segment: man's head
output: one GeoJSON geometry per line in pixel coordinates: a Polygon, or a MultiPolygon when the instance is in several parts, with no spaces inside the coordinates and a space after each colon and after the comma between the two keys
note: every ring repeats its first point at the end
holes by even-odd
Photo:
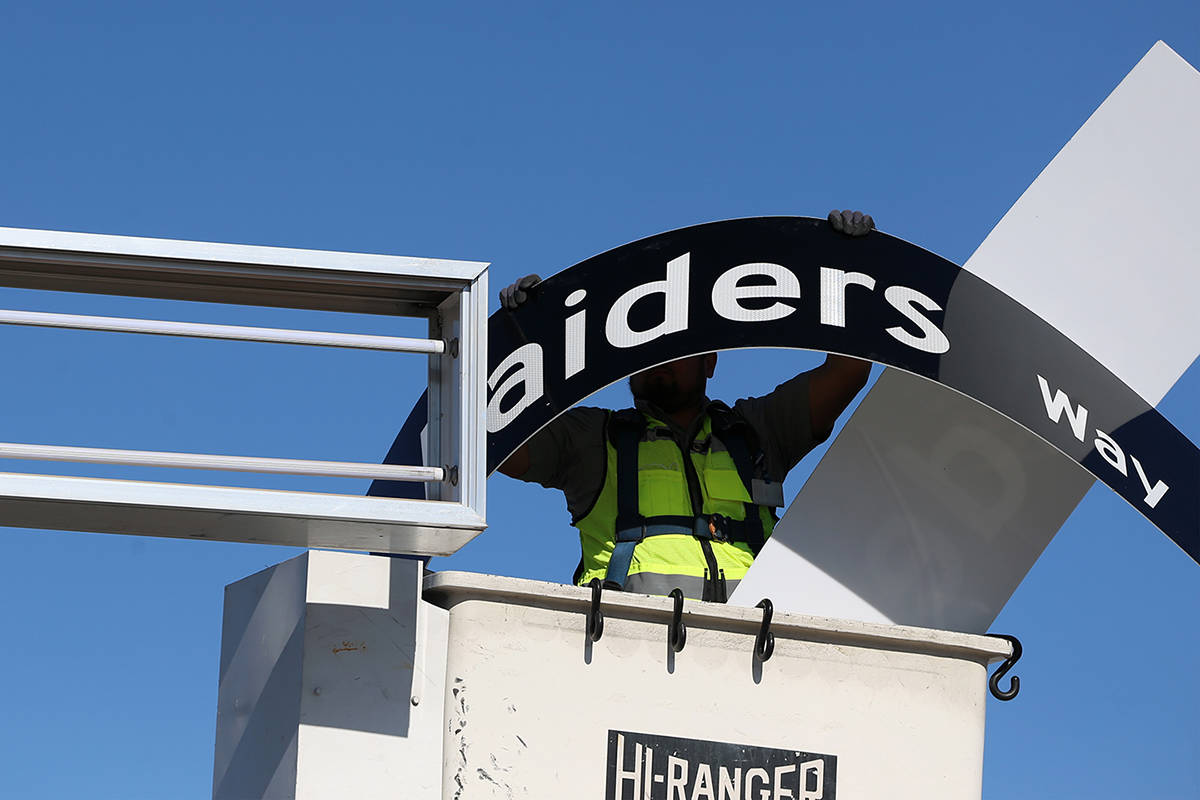
{"type": "Polygon", "coordinates": [[[707,379],[713,376],[717,359],[716,352],[679,359],[659,365],[635,374],[629,378],[630,391],[635,399],[648,402],[668,413],[673,413],[689,408],[699,408],[704,399],[707,379]]]}

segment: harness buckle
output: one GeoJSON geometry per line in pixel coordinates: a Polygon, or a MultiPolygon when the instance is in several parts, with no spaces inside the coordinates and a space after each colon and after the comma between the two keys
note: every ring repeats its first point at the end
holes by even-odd
{"type": "Polygon", "coordinates": [[[616,541],[621,542],[635,542],[639,543],[647,538],[647,522],[645,517],[639,516],[633,519],[623,520],[618,518],[616,525],[616,541]]]}
{"type": "Polygon", "coordinates": [[[707,525],[709,534],[713,540],[724,543],[729,541],[729,533],[727,524],[728,519],[720,514],[713,514],[709,516],[707,525]]]}

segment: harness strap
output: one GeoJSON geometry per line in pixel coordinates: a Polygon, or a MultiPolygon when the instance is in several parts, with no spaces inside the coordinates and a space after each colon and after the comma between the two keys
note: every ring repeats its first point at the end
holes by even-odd
{"type": "Polygon", "coordinates": [[[616,474],[617,508],[616,527],[618,536],[605,577],[605,584],[623,590],[627,579],[635,547],[640,539],[622,538],[620,532],[630,530],[640,530],[643,526],[639,505],[638,468],[638,454],[639,444],[646,427],[645,418],[639,413],[629,409],[610,414],[609,427],[616,453],[616,474]]]}
{"type": "Polygon", "coordinates": [[[640,526],[642,519],[640,512],[638,475],[639,467],[639,443],[645,431],[646,423],[641,414],[632,415],[622,411],[613,414],[610,426],[616,455],[616,472],[617,506],[616,529],[621,529],[640,526]]]}
{"type": "MultiPolygon", "coordinates": [[[[751,432],[747,423],[722,404],[713,403],[709,411],[713,424],[714,432],[725,446],[747,491],[752,492],[754,473],[754,465],[747,440],[747,434],[751,432]]],[[[744,503],[745,542],[749,545],[754,556],[758,555],[765,543],[765,539],[759,507],[752,502],[744,503]]]]}

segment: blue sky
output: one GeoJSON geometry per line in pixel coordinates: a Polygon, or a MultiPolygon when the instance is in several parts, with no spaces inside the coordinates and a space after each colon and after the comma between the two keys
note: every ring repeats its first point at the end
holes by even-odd
{"type": "MultiPolygon", "coordinates": [[[[1200,5],[1193,2],[964,4],[550,4],[293,4],[6,4],[0,34],[0,69],[6,75],[0,149],[0,225],[490,261],[495,289],[529,272],[549,274],[603,250],[652,233],[707,220],[765,214],[823,215],[832,207],[864,208],[885,230],[961,263],[1075,130],[1158,38],[1200,65],[1200,5]]],[[[7,797],[200,798],[210,794],[222,586],[296,553],[284,548],[2,528],[1,596],[9,612],[0,682],[8,691],[0,727],[0,767],[7,797]]],[[[984,797],[1200,797],[1199,640],[1192,614],[1200,607],[1200,568],[1107,489],[1094,489],[1043,555],[993,627],[1025,641],[1020,698],[988,707],[984,797]]],[[[0,441],[378,461],[413,401],[411,373],[399,355],[0,328],[0,441]]],[[[559,496],[498,477],[491,484],[488,531],[456,556],[432,566],[567,580],[578,549],[559,496]]],[[[0,307],[399,333],[412,329],[393,320],[0,290],[0,307]]],[[[724,357],[711,394],[728,398],[766,390],[819,358],[801,353],[765,352],[724,357]]],[[[1200,374],[1193,368],[1159,407],[1192,441],[1200,441],[1200,374]]],[[[358,482],[241,478],[236,483],[359,492],[358,482]]],[[[814,454],[788,481],[793,494],[819,457],[814,454]]],[[[1164,225],[1193,225],[1163,209],[1164,225]]],[[[599,402],[622,403],[622,389],[612,389],[599,402]]],[[[147,475],[113,468],[89,474],[147,475]]]]}

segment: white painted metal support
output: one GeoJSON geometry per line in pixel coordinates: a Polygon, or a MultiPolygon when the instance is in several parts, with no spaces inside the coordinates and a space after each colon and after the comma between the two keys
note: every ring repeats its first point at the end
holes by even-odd
{"type": "Polygon", "coordinates": [[[486,527],[484,478],[487,264],[480,262],[0,228],[0,287],[419,318],[427,323],[425,339],[20,311],[0,311],[0,325],[24,325],[417,353],[428,360],[429,418],[438,429],[420,465],[408,466],[14,444],[0,445],[0,458],[259,472],[424,482],[426,500],[0,472],[0,525],[6,526],[327,547],[420,555],[450,555],[486,527]]]}
{"type": "Polygon", "coordinates": [[[433,800],[442,796],[442,753],[448,612],[420,600],[422,563],[414,560],[313,551],[229,585],[225,592],[212,797],[217,800],[337,798],[433,800]]]}
{"type": "Polygon", "coordinates": [[[269,328],[210,324],[8,310],[0,310],[0,324],[188,337],[389,351],[433,355],[444,353],[446,347],[443,341],[431,339],[269,328]]]}
{"type": "Polygon", "coordinates": [[[431,482],[444,480],[444,470],[440,467],[368,464],[363,463],[167,452],[6,443],[0,442],[0,458],[81,463],[174,468],[390,480],[418,482],[431,482]]]}

